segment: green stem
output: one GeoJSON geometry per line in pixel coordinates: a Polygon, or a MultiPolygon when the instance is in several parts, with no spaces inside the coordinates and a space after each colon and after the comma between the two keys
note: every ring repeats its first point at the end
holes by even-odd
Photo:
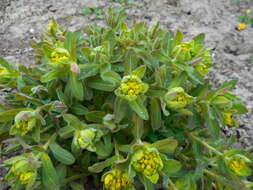
{"type": "Polygon", "coordinates": [[[219,151],[207,143],[203,141],[198,137],[197,137],[191,133],[187,134],[193,139],[201,144],[216,154],[220,156],[223,156],[223,154],[219,151]]]}
{"type": "Polygon", "coordinates": [[[172,190],[178,190],[178,189],[172,181],[168,178],[168,183],[172,188],[172,190]]]}
{"type": "Polygon", "coordinates": [[[243,185],[241,184],[236,184],[232,181],[227,179],[224,177],[218,175],[209,170],[205,169],[204,172],[206,174],[218,182],[222,183],[222,184],[230,187],[234,189],[234,188],[240,190],[238,189],[243,190],[250,190],[243,185]]]}
{"type": "Polygon", "coordinates": [[[91,174],[85,173],[82,174],[78,174],[70,177],[66,179],[65,179],[64,183],[67,184],[78,179],[83,178],[81,177],[85,177],[91,174]]]}

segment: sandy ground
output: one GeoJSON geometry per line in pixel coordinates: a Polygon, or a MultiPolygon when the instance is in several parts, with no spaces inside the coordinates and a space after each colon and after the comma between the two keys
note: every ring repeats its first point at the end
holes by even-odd
{"type": "MultiPolygon", "coordinates": [[[[226,80],[234,79],[238,80],[238,85],[234,92],[242,98],[249,110],[247,115],[240,117],[241,125],[239,129],[228,131],[237,135],[241,146],[249,148],[253,148],[253,63],[253,29],[251,28],[238,32],[235,28],[238,22],[236,17],[247,8],[253,9],[253,0],[241,0],[240,3],[232,3],[228,0],[138,0],[137,6],[128,10],[130,23],[134,20],[142,20],[146,21],[151,25],[159,21],[162,27],[173,30],[180,29],[184,32],[187,38],[202,32],[206,34],[206,45],[215,49],[215,64],[214,71],[209,76],[217,86],[226,80]]],[[[90,23],[102,22],[93,15],[84,17],[81,9],[91,4],[98,8],[105,9],[112,6],[120,6],[119,3],[112,2],[112,0],[15,0],[0,0],[0,56],[18,64],[28,64],[33,61],[32,50],[29,46],[30,39],[38,39],[41,31],[45,29],[50,18],[53,17],[61,23],[66,24],[71,16],[72,20],[69,26],[73,29],[78,29],[84,25],[90,23]]]]}

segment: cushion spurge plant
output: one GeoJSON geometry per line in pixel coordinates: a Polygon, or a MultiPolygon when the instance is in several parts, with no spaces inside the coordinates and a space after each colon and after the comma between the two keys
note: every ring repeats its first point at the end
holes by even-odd
{"type": "Polygon", "coordinates": [[[0,63],[0,86],[2,94],[0,108],[0,141],[3,146],[1,154],[16,155],[4,161],[1,167],[10,168],[3,181],[10,185],[12,190],[83,190],[88,183],[99,189],[118,190],[152,190],[158,188],[173,190],[247,190],[253,187],[251,172],[252,153],[232,147],[237,140],[233,137],[227,138],[222,132],[223,127],[238,126],[237,115],[247,112],[240,99],[230,91],[236,86],[236,81],[228,81],[215,89],[206,77],[213,63],[211,50],[203,45],[204,34],[199,34],[189,41],[184,41],[182,31],[171,32],[160,28],[158,24],[147,29],[145,22],[136,22],[130,28],[126,23],[127,14],[121,10],[109,9],[106,18],[106,26],[89,25],[77,31],[70,31],[61,27],[53,19],[39,41],[30,43],[34,49],[36,62],[30,68],[23,65],[16,66],[1,58],[0,63]]]}

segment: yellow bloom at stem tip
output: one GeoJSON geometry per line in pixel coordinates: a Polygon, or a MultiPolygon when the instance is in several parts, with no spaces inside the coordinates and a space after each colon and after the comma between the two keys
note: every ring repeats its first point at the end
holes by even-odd
{"type": "Polygon", "coordinates": [[[251,170],[250,169],[247,165],[245,161],[239,156],[235,156],[233,157],[229,160],[228,165],[231,171],[234,173],[239,176],[249,176],[251,174],[251,170]]]}
{"type": "Polygon", "coordinates": [[[130,101],[136,100],[139,96],[143,95],[148,89],[148,85],[142,82],[140,78],[134,75],[125,76],[122,80],[120,84],[120,87],[115,91],[116,95],[126,99],[130,101]]]}
{"type": "Polygon", "coordinates": [[[107,173],[106,173],[102,180],[104,183],[104,185],[105,189],[112,190],[122,190],[130,186],[131,186],[132,183],[128,176],[126,172],[123,171],[118,169],[115,169],[111,171],[107,173]]]}
{"type": "Polygon", "coordinates": [[[237,29],[239,30],[243,30],[247,28],[247,25],[243,23],[239,23],[241,24],[238,24],[237,29]]]}
{"type": "Polygon", "coordinates": [[[250,14],[251,12],[250,8],[249,10],[248,8],[245,12],[247,13],[245,14],[250,14]]]}
{"type": "Polygon", "coordinates": [[[23,184],[27,184],[30,179],[34,174],[33,172],[24,172],[19,175],[19,179],[22,185],[23,184]]]}
{"type": "Polygon", "coordinates": [[[156,149],[152,148],[145,148],[137,151],[134,155],[132,159],[132,165],[135,171],[136,170],[138,172],[143,173],[146,177],[152,181],[152,183],[156,183],[158,181],[159,177],[159,171],[163,168],[163,164],[158,151],[156,149]]]}

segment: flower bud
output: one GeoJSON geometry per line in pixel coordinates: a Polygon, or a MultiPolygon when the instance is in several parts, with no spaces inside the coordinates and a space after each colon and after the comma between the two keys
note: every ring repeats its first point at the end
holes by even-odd
{"type": "Polygon", "coordinates": [[[70,68],[71,72],[78,74],[80,74],[81,71],[80,70],[79,66],[75,63],[71,63],[71,67],[70,68]]]}
{"type": "Polygon", "coordinates": [[[156,183],[158,181],[159,177],[159,173],[158,173],[163,167],[163,163],[161,159],[158,151],[154,148],[142,148],[144,149],[139,149],[139,150],[135,152],[132,158],[132,165],[135,171],[136,170],[138,172],[143,173],[146,177],[152,181],[152,183],[156,183]]]}
{"type": "Polygon", "coordinates": [[[138,76],[132,75],[130,76],[125,76],[122,80],[120,84],[120,86],[115,92],[116,95],[130,101],[136,100],[139,97],[145,94],[148,89],[148,85],[142,82],[141,80],[138,76]]]}
{"type": "Polygon", "coordinates": [[[22,136],[26,135],[36,124],[36,120],[37,121],[34,115],[34,112],[30,111],[22,111],[18,113],[15,118],[15,122],[13,126],[11,127],[10,134],[18,134],[22,136]]]}
{"type": "Polygon", "coordinates": [[[76,132],[74,139],[74,144],[80,148],[83,149],[87,149],[87,150],[95,152],[96,151],[95,142],[96,142],[100,139],[103,134],[102,131],[96,129],[90,128],[91,129],[86,129],[76,132]]]}
{"type": "Polygon", "coordinates": [[[188,104],[194,101],[194,97],[191,96],[186,93],[185,92],[183,88],[179,87],[175,87],[175,88],[170,89],[166,95],[165,94],[164,100],[167,106],[172,109],[181,109],[185,107],[188,104]]]}
{"type": "Polygon", "coordinates": [[[122,190],[126,188],[131,186],[132,184],[132,183],[127,173],[121,170],[117,169],[114,169],[108,172],[102,177],[102,182],[103,180],[105,189],[110,190],[122,190]]]}
{"type": "Polygon", "coordinates": [[[59,101],[54,101],[50,109],[50,111],[53,111],[59,113],[63,113],[67,112],[68,108],[63,102],[59,101]]]}

